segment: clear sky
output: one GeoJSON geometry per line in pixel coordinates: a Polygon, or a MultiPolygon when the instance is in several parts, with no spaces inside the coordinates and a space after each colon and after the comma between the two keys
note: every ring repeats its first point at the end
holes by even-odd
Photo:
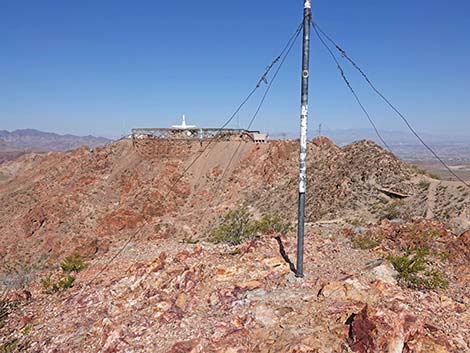
{"type": "MultiPolygon", "coordinates": [[[[181,113],[186,113],[189,124],[217,127],[226,119],[256,82],[259,76],[281,49],[301,20],[303,0],[164,1],[160,0],[82,0],[78,1],[50,0],[0,0],[0,129],[34,128],[62,133],[89,134],[117,136],[134,127],[168,126],[179,121],[181,113]]],[[[470,134],[470,0],[404,0],[387,1],[367,0],[312,0],[314,17],[369,74],[375,82],[407,115],[419,131],[433,133],[470,134]]],[[[368,127],[367,121],[339,77],[335,66],[317,40],[313,36],[310,113],[311,132],[320,121],[325,129],[343,129],[368,127]]],[[[300,63],[300,40],[283,68],[254,127],[272,132],[297,132],[299,117],[300,63]]],[[[352,82],[381,129],[403,130],[403,124],[371,94],[358,75],[345,64],[352,82]]],[[[252,103],[234,122],[244,127],[255,107],[252,103]]]]}

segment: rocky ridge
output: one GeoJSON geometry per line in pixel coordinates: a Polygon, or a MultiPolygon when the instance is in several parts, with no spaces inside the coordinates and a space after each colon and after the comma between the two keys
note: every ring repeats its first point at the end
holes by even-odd
{"type": "MultiPolygon", "coordinates": [[[[84,148],[65,153],[26,156],[0,166],[0,222],[2,280],[11,289],[0,299],[9,305],[1,317],[0,346],[26,352],[116,352],[120,351],[157,352],[392,352],[396,353],[463,352],[470,349],[469,325],[469,233],[456,232],[450,225],[453,219],[465,219],[468,214],[468,199],[462,189],[447,219],[425,220],[431,180],[371,142],[360,142],[341,148],[321,137],[309,144],[310,196],[306,242],[305,280],[295,278],[279,247],[292,257],[295,252],[295,234],[263,234],[236,247],[207,242],[207,233],[214,221],[238,204],[247,206],[256,215],[267,211],[276,212],[291,221],[295,219],[297,147],[295,142],[274,142],[265,145],[218,143],[209,148],[184,178],[173,188],[179,172],[192,162],[201,148],[200,144],[175,146],[171,151],[165,146],[134,146],[128,141],[121,141],[93,151],[84,148]],[[403,284],[390,258],[416,247],[428,247],[433,266],[449,280],[448,288],[428,290],[411,288],[403,284]],[[77,274],[73,287],[53,294],[45,293],[40,280],[46,272],[58,273],[58,265],[66,254],[81,253],[89,266],[77,274]],[[391,221],[382,214],[398,200],[383,193],[383,189],[408,195],[391,221]],[[110,267],[105,267],[109,258],[119,250],[129,236],[133,236],[127,247],[110,267]],[[363,235],[378,241],[368,247],[355,246],[363,235]],[[11,269],[27,268],[32,277],[17,287],[26,274],[11,269]],[[231,164],[226,158],[237,151],[231,164]]],[[[459,192],[459,185],[436,181],[440,185],[459,192]]],[[[430,207],[439,207],[440,199],[430,207]]]]}

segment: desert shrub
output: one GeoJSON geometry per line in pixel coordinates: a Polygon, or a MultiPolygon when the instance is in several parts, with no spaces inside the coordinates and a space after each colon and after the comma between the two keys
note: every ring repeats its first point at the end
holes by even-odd
{"type": "Polygon", "coordinates": [[[60,291],[65,290],[73,286],[73,284],[75,281],[75,276],[68,274],[63,274],[56,280],[54,279],[52,274],[49,274],[41,280],[41,284],[45,293],[51,294],[60,291]]]}
{"type": "Polygon", "coordinates": [[[419,183],[418,184],[419,188],[424,189],[422,190],[427,190],[429,188],[430,184],[430,182],[429,181],[425,179],[421,179],[419,183]]]}
{"type": "Polygon", "coordinates": [[[197,239],[195,239],[191,237],[186,237],[184,238],[183,238],[181,242],[184,244],[189,244],[194,245],[199,243],[199,240],[197,239]]]}
{"type": "Polygon", "coordinates": [[[222,219],[217,227],[212,230],[210,234],[210,240],[216,243],[223,243],[231,245],[238,245],[245,241],[254,237],[258,234],[276,234],[283,235],[287,233],[291,230],[291,224],[284,221],[278,214],[266,214],[262,216],[260,220],[255,221],[246,207],[240,207],[228,212],[222,219]]]}
{"type": "Polygon", "coordinates": [[[437,180],[441,180],[440,176],[434,173],[428,173],[428,176],[433,179],[437,180]]]}
{"type": "Polygon", "coordinates": [[[60,265],[60,266],[64,272],[78,272],[86,268],[86,264],[85,263],[82,259],[80,255],[76,254],[77,255],[73,255],[65,257],[63,261],[60,265]]]}
{"type": "Polygon", "coordinates": [[[389,203],[383,207],[380,214],[380,218],[383,219],[387,219],[391,220],[395,219],[400,218],[400,217],[402,213],[402,208],[405,204],[401,201],[394,201],[390,203],[389,203]]]}
{"type": "Polygon", "coordinates": [[[41,282],[42,287],[45,292],[49,292],[52,291],[53,286],[52,275],[53,274],[49,274],[42,278],[40,282],[41,282]]]}
{"type": "Polygon", "coordinates": [[[28,323],[21,331],[22,334],[26,336],[31,332],[33,328],[33,324],[32,323],[28,323]]]}
{"type": "Polygon", "coordinates": [[[413,250],[409,250],[403,256],[389,256],[388,258],[398,273],[398,277],[400,282],[411,288],[420,289],[426,289],[431,290],[439,288],[446,289],[448,286],[448,282],[439,270],[431,268],[428,262],[429,248],[424,247],[413,250]]]}
{"type": "Polygon", "coordinates": [[[231,245],[237,245],[254,236],[256,232],[256,228],[252,219],[252,217],[247,208],[242,207],[228,212],[222,219],[218,226],[214,229],[212,231],[209,239],[215,243],[225,243],[231,245]]]}
{"type": "Polygon", "coordinates": [[[380,245],[383,239],[383,237],[379,234],[369,231],[363,234],[354,234],[352,240],[352,244],[353,248],[357,249],[361,249],[365,250],[372,249],[380,245]]]}
{"type": "Polygon", "coordinates": [[[68,276],[61,277],[57,283],[57,286],[59,290],[64,290],[69,288],[72,287],[72,286],[75,281],[75,277],[72,275],[66,275],[68,276]]]}
{"type": "Polygon", "coordinates": [[[284,235],[288,233],[292,229],[292,225],[288,222],[283,221],[283,219],[277,214],[264,214],[260,220],[256,221],[254,226],[256,231],[263,234],[275,234],[284,235]]]}
{"type": "Polygon", "coordinates": [[[414,171],[418,174],[426,174],[426,171],[423,169],[415,165],[411,165],[414,171]]]}
{"type": "Polygon", "coordinates": [[[233,256],[240,255],[241,253],[241,249],[237,248],[236,249],[229,251],[228,254],[229,256],[233,256]]]}
{"type": "Polygon", "coordinates": [[[15,351],[18,346],[19,342],[19,339],[16,338],[12,340],[0,345],[0,353],[10,353],[15,351]]]}
{"type": "Polygon", "coordinates": [[[76,277],[69,273],[74,272],[78,272],[86,268],[86,263],[82,259],[80,255],[76,254],[76,255],[67,256],[60,264],[60,268],[63,272],[54,274],[51,273],[42,278],[40,282],[45,293],[51,294],[56,292],[65,290],[73,286],[76,277]]]}

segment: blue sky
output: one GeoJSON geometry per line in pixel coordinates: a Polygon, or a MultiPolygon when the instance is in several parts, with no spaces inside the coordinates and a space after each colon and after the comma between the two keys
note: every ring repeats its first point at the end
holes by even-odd
{"type": "MultiPolygon", "coordinates": [[[[62,133],[89,134],[117,136],[134,127],[167,126],[178,121],[185,112],[189,123],[204,126],[218,126],[226,119],[256,82],[259,76],[281,49],[301,20],[303,1],[281,0],[194,1],[48,0],[0,1],[0,129],[34,128],[62,133]]],[[[378,85],[406,114],[420,132],[470,135],[470,39],[470,2],[466,0],[442,1],[432,0],[360,1],[340,0],[336,1],[312,0],[315,20],[340,43],[378,85]]],[[[368,128],[367,121],[344,85],[325,50],[314,37],[311,66],[310,129],[312,133],[320,121],[325,129],[368,128]]],[[[299,117],[300,63],[300,40],[279,75],[254,127],[272,132],[297,132],[299,117]]],[[[380,128],[386,130],[404,130],[403,124],[373,95],[354,71],[344,62],[351,81],[380,128]]],[[[255,108],[256,98],[240,115],[233,125],[245,126],[255,108]]]]}

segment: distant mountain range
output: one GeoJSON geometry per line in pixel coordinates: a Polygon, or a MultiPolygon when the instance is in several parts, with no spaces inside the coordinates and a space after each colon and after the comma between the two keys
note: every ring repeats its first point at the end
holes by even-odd
{"type": "MultiPolygon", "coordinates": [[[[378,141],[379,140],[374,130],[370,129],[345,129],[341,130],[328,130],[322,131],[322,134],[334,140],[336,144],[342,145],[351,143],[351,142],[363,139],[378,141]]],[[[420,143],[417,139],[411,132],[393,131],[381,130],[380,133],[383,138],[388,144],[395,145],[419,145],[420,143]]],[[[422,138],[428,143],[436,145],[443,144],[447,144],[470,143],[470,136],[458,135],[419,133],[422,138]]]]}
{"type": "MultiPolygon", "coordinates": [[[[25,153],[34,152],[67,151],[85,145],[91,148],[104,145],[112,141],[104,137],[86,136],[77,136],[69,134],[64,135],[31,129],[22,129],[10,132],[5,130],[0,130],[0,163],[5,160],[13,159],[25,153]]],[[[422,137],[441,157],[450,162],[470,162],[470,136],[435,135],[422,133],[422,137]]],[[[394,153],[405,160],[435,160],[432,155],[412,134],[398,131],[379,131],[394,153]]],[[[374,131],[370,129],[345,129],[343,130],[322,130],[321,135],[329,137],[335,144],[342,146],[358,140],[372,140],[381,144],[374,131]]],[[[298,139],[298,133],[289,133],[270,133],[272,139],[298,139]]],[[[310,138],[317,136],[319,131],[310,131],[310,138]]]]}
{"type": "Polygon", "coordinates": [[[112,141],[103,137],[85,136],[78,136],[67,134],[63,135],[31,129],[22,129],[10,132],[5,130],[0,130],[0,163],[17,158],[24,154],[32,152],[40,153],[66,151],[85,145],[91,148],[104,145],[112,141]]]}
{"type": "Polygon", "coordinates": [[[31,129],[23,129],[10,132],[5,130],[0,130],[0,151],[5,152],[14,152],[18,151],[35,152],[66,151],[84,145],[91,147],[101,146],[110,142],[111,140],[102,137],[86,136],[78,136],[67,134],[63,135],[31,129]]]}
{"type": "MultiPolygon", "coordinates": [[[[420,133],[423,140],[444,159],[449,162],[470,162],[470,136],[420,133]]],[[[393,153],[406,160],[412,161],[419,160],[426,160],[435,161],[434,157],[421,143],[414,135],[408,132],[394,131],[385,131],[381,130],[380,133],[384,140],[390,147],[393,153]]],[[[321,135],[328,137],[336,144],[342,146],[360,140],[371,140],[382,145],[374,130],[370,129],[343,129],[341,130],[321,130],[321,135]]],[[[294,138],[298,138],[298,133],[277,133],[269,135],[273,138],[294,138]]],[[[318,131],[310,130],[310,138],[318,136],[318,131]]]]}
{"type": "MultiPolygon", "coordinates": [[[[325,130],[321,130],[321,135],[328,137],[338,145],[344,145],[361,140],[370,140],[377,141],[379,140],[374,130],[365,128],[363,129],[347,129],[325,130]]],[[[395,145],[416,145],[421,144],[411,132],[396,131],[380,130],[380,133],[387,143],[395,145]]],[[[450,143],[455,144],[462,143],[466,144],[470,143],[470,135],[456,135],[438,134],[420,133],[420,136],[427,142],[434,144],[446,144],[450,143]]],[[[276,138],[298,138],[298,132],[291,132],[287,133],[270,133],[271,137],[276,138]]],[[[311,139],[312,138],[318,136],[319,131],[311,129],[309,133],[311,139]]]]}

